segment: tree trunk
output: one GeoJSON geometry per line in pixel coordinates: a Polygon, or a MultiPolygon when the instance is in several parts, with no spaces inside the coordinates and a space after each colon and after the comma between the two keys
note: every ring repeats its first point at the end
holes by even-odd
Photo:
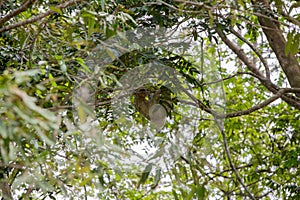
{"type": "Polygon", "coordinates": [[[288,80],[291,87],[296,88],[300,88],[300,66],[295,55],[290,54],[286,55],[285,52],[286,41],[284,37],[278,21],[274,15],[267,0],[252,0],[252,2],[255,7],[256,14],[258,18],[260,24],[266,37],[280,64],[288,80]]]}

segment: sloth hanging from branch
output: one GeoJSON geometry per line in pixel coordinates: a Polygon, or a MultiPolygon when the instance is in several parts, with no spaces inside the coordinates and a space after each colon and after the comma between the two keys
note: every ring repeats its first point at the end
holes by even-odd
{"type": "Polygon", "coordinates": [[[173,108],[174,99],[172,99],[171,90],[164,86],[159,87],[151,86],[144,86],[135,90],[134,94],[134,105],[137,111],[139,112],[153,124],[157,130],[159,130],[164,126],[166,119],[167,116],[170,115],[173,108]]]}

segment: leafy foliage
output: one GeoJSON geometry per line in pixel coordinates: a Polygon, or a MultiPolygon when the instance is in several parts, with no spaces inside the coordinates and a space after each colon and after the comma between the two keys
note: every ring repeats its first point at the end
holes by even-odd
{"type": "Polygon", "coordinates": [[[150,1],[122,0],[109,1],[101,0],[72,0],[68,1],[46,0],[9,1],[3,0],[0,4],[0,186],[2,199],[83,199],[221,199],[225,198],[244,199],[299,199],[300,183],[299,177],[300,137],[300,81],[299,48],[300,44],[298,2],[281,0],[267,1],[252,0],[222,1],[188,1],[182,0],[150,1]],[[153,113],[162,114],[161,109],[166,111],[158,126],[156,121],[137,107],[138,92],[141,88],[147,95],[143,96],[143,102],[154,102],[153,113]],[[174,41],[171,36],[161,47],[147,42],[163,38],[165,29],[179,35],[174,41]],[[136,39],[149,30],[161,30],[157,35],[145,34],[148,38],[141,39],[122,49],[123,40],[128,42],[128,37],[136,39]],[[130,89],[124,87],[125,83],[134,83],[130,89]],[[119,40],[113,46],[107,43],[119,40]]]}

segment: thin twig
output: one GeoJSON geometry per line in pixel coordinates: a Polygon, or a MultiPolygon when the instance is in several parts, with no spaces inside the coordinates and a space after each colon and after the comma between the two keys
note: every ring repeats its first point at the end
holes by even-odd
{"type": "Polygon", "coordinates": [[[211,7],[201,2],[188,1],[182,0],[173,0],[176,2],[186,4],[192,5],[205,8],[205,9],[209,9],[210,10],[214,8],[212,7],[211,7]]]}
{"type": "Polygon", "coordinates": [[[10,168],[21,169],[21,170],[25,169],[25,166],[20,164],[16,164],[12,163],[8,164],[0,162],[0,166],[1,168],[5,167],[10,168]]]}
{"type": "Polygon", "coordinates": [[[203,13],[203,11],[199,11],[187,10],[182,9],[175,7],[175,6],[165,2],[161,0],[156,1],[158,2],[153,2],[145,3],[145,5],[160,5],[162,4],[176,11],[184,13],[194,14],[198,14],[203,13]]]}
{"type": "Polygon", "coordinates": [[[285,13],[286,12],[280,12],[280,14],[284,17],[290,22],[294,24],[299,26],[300,28],[300,21],[299,21],[285,13]]]}
{"type": "Polygon", "coordinates": [[[215,117],[222,118],[223,115],[206,106],[202,101],[197,98],[192,94],[185,88],[180,84],[179,80],[175,79],[174,81],[176,86],[178,86],[181,90],[182,91],[196,103],[196,105],[198,105],[200,109],[204,110],[205,111],[210,114],[211,114],[215,117]]]}
{"type": "MultiPolygon", "coordinates": [[[[248,68],[251,71],[255,74],[257,75],[257,77],[264,86],[270,91],[274,94],[277,94],[279,89],[275,84],[271,82],[271,80],[266,79],[266,78],[252,62],[251,63],[247,56],[241,48],[227,38],[225,34],[219,28],[215,28],[217,33],[225,44],[236,54],[239,58],[248,68]]],[[[284,94],[284,95],[281,96],[282,99],[290,105],[300,110],[300,102],[292,96],[284,94]]]]}
{"type": "Polygon", "coordinates": [[[205,82],[200,85],[204,85],[202,86],[206,85],[210,85],[222,82],[230,79],[235,77],[239,75],[250,75],[256,77],[256,75],[250,72],[238,72],[234,74],[226,77],[224,78],[219,79],[214,81],[209,82],[205,82]]]}
{"type": "MultiPolygon", "coordinates": [[[[0,29],[0,33],[26,25],[37,21],[54,13],[56,12],[53,10],[49,10],[44,13],[38,15],[29,19],[22,21],[3,27],[0,29]]],[[[83,1],[84,0],[70,0],[55,7],[62,9],[72,5],[76,3],[79,3],[83,1]]]]}
{"type": "Polygon", "coordinates": [[[27,190],[23,198],[24,199],[29,199],[29,198],[31,194],[34,190],[35,189],[33,185],[30,185],[27,190]]]}
{"type": "Polygon", "coordinates": [[[265,68],[266,72],[266,77],[269,81],[270,79],[270,69],[267,62],[258,51],[258,49],[247,40],[243,37],[242,36],[242,35],[233,29],[231,29],[231,32],[241,40],[247,44],[255,53],[259,58],[263,64],[265,68]]]}
{"type": "Polygon", "coordinates": [[[18,8],[14,10],[13,10],[2,18],[0,20],[0,26],[4,23],[6,22],[13,17],[28,9],[36,0],[29,0],[27,1],[18,8]]]}
{"type": "MultiPolygon", "coordinates": [[[[243,13],[243,17],[245,16],[244,14],[256,15],[259,16],[264,17],[276,23],[279,23],[283,25],[288,26],[288,24],[282,22],[277,19],[274,18],[267,15],[262,14],[260,13],[254,12],[250,12],[251,9],[246,10],[238,9],[234,7],[228,6],[221,4],[216,4],[218,5],[214,6],[215,7],[209,6],[201,2],[190,1],[184,0],[172,0],[179,3],[182,3],[186,5],[191,5],[196,6],[207,9],[208,10],[212,10],[217,8],[222,9],[235,9],[235,10],[240,12],[243,13]]],[[[298,25],[300,24],[299,22],[297,22],[294,18],[293,22],[298,25]]],[[[289,20],[288,15],[284,15],[284,13],[281,13],[282,15],[287,17],[289,20]]],[[[180,11],[184,11],[186,10],[182,10],[180,11]]],[[[223,15],[219,15],[217,16],[221,16],[223,15]]],[[[289,18],[293,19],[292,17],[289,18]]]]}
{"type": "Polygon", "coordinates": [[[221,132],[223,138],[223,142],[225,151],[229,164],[233,171],[237,179],[247,193],[249,198],[253,200],[257,199],[251,194],[251,193],[248,188],[244,183],[237,170],[235,166],[232,161],[231,155],[228,147],[227,138],[223,127],[219,126],[217,122],[217,124],[221,132]]]}

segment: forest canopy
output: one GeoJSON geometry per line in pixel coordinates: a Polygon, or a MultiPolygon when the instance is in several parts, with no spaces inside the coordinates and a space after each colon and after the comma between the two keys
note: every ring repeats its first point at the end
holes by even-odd
{"type": "Polygon", "coordinates": [[[171,199],[179,200],[206,199],[300,199],[300,193],[300,35],[300,1],[276,0],[239,0],[231,1],[209,0],[110,0],[65,0],[0,0],[0,198],[5,199],[171,199]]]}

